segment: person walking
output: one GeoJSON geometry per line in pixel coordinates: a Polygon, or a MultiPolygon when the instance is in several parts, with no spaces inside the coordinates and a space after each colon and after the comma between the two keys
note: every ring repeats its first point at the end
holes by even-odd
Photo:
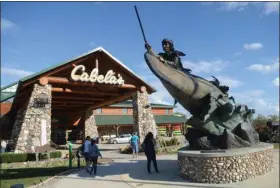
{"type": "Polygon", "coordinates": [[[150,131],[146,136],[144,140],[143,145],[144,151],[147,158],[147,170],[150,175],[151,173],[151,161],[153,161],[154,168],[157,173],[159,173],[159,172],[156,159],[155,144],[156,144],[155,141],[154,136],[150,131]]]}
{"type": "Polygon", "coordinates": [[[134,132],[133,135],[134,136],[132,136],[130,141],[133,153],[133,158],[135,158],[135,155],[137,160],[139,149],[138,145],[139,147],[139,137],[138,137],[136,132],[134,132]]]}
{"type": "Polygon", "coordinates": [[[92,164],[92,167],[89,173],[90,173],[91,175],[94,170],[94,175],[96,175],[97,171],[98,156],[99,157],[103,158],[102,157],[102,156],[97,145],[95,144],[97,144],[97,140],[96,139],[92,139],[91,141],[91,145],[89,147],[89,159],[92,164]]]}
{"type": "Polygon", "coordinates": [[[3,139],[1,139],[1,153],[5,153],[7,145],[7,142],[3,139]]]}
{"type": "Polygon", "coordinates": [[[90,163],[88,159],[89,151],[89,146],[91,145],[90,136],[87,136],[85,141],[84,142],[82,147],[84,148],[82,148],[84,159],[85,157],[86,165],[86,171],[89,172],[89,169],[88,168],[90,164],[88,163],[90,163]]]}

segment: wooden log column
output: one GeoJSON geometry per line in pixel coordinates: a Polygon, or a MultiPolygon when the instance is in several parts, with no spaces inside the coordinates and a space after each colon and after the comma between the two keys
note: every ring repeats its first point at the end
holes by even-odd
{"type": "Polygon", "coordinates": [[[133,102],[133,109],[134,127],[134,131],[136,131],[137,132],[140,139],[140,142],[144,142],[143,141],[148,132],[152,132],[154,134],[154,138],[156,138],[157,134],[157,128],[152,111],[150,103],[149,104],[148,94],[145,87],[143,86],[142,86],[140,91],[136,91],[132,96],[133,102]]]}
{"type": "Polygon", "coordinates": [[[49,85],[42,86],[37,84],[34,84],[33,90],[30,97],[27,101],[21,101],[28,103],[27,107],[21,108],[17,113],[16,119],[13,128],[12,132],[11,137],[15,144],[15,153],[28,152],[32,152],[38,146],[44,145],[50,143],[51,127],[51,99],[52,97],[51,86],[49,85]],[[34,106],[36,98],[38,98],[42,95],[48,98],[48,103],[44,106],[34,106]]]}

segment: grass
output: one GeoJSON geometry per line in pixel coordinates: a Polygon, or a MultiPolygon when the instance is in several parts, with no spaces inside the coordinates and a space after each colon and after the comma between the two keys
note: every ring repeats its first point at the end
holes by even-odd
{"type": "MultiPolygon", "coordinates": [[[[18,184],[24,184],[24,187],[26,187],[38,184],[53,176],[65,171],[70,170],[70,169],[67,164],[63,164],[59,166],[47,167],[29,168],[25,168],[5,169],[1,169],[0,178],[0,188],[10,188],[11,185],[18,184]]],[[[73,161],[73,168],[77,167],[77,163],[73,161]]],[[[81,160],[81,165],[83,166],[84,164],[81,160]]]]}
{"type": "Polygon", "coordinates": [[[274,149],[279,149],[280,143],[273,143],[274,149]]]}

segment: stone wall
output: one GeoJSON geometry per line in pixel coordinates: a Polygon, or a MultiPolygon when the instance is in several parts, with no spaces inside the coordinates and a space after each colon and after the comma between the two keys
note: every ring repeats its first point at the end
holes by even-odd
{"type": "MultiPolygon", "coordinates": [[[[35,83],[33,90],[29,99],[27,107],[22,109],[18,110],[12,132],[11,137],[15,144],[15,152],[29,152],[34,151],[35,147],[40,146],[41,144],[41,121],[44,120],[46,121],[46,137],[47,143],[50,143],[51,127],[51,97],[52,99],[51,90],[51,85],[41,86],[35,83]],[[38,97],[42,93],[48,95],[48,104],[43,107],[34,107],[34,99],[38,97]]],[[[24,102],[26,101],[21,101],[24,102]]]]}
{"type": "Polygon", "coordinates": [[[85,115],[84,120],[85,118],[84,133],[85,138],[87,136],[94,137],[96,137],[94,138],[99,137],[98,131],[97,129],[96,122],[94,114],[92,110],[90,110],[86,112],[85,115]]]}
{"type": "Polygon", "coordinates": [[[156,138],[157,132],[157,128],[152,111],[151,106],[149,102],[148,95],[145,88],[141,87],[141,92],[138,91],[134,93],[132,97],[133,101],[133,109],[134,127],[134,131],[138,132],[137,133],[140,138],[140,142],[142,142],[148,132],[152,132],[156,138]]]}
{"type": "Polygon", "coordinates": [[[178,160],[180,173],[181,177],[191,180],[195,182],[206,183],[228,183],[240,181],[259,176],[271,171],[273,167],[273,147],[267,147],[265,148],[261,148],[257,151],[250,152],[250,148],[242,148],[244,151],[242,155],[239,151],[239,155],[235,155],[235,151],[227,150],[232,156],[225,154],[220,154],[220,156],[213,154],[212,153],[213,157],[203,155],[205,154],[190,155],[190,152],[186,153],[179,151],[178,154],[178,160]]]}

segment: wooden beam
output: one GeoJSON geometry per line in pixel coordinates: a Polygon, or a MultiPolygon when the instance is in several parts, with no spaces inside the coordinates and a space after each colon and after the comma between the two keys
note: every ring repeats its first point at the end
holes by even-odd
{"type": "Polygon", "coordinates": [[[81,86],[99,87],[106,87],[104,88],[112,87],[128,89],[134,89],[137,87],[134,85],[129,84],[125,84],[118,86],[120,85],[111,85],[95,83],[87,82],[80,82],[70,81],[70,80],[66,78],[56,77],[44,77],[39,79],[39,83],[42,85],[47,85],[48,83],[53,84],[55,83],[58,84],[76,85],[81,86]]]}
{"type": "Polygon", "coordinates": [[[70,104],[70,103],[73,104],[82,104],[80,105],[87,104],[96,104],[94,102],[90,101],[52,101],[52,104],[58,104],[62,103],[65,104],[63,103],[70,104]]]}
{"type": "Polygon", "coordinates": [[[81,97],[64,96],[57,96],[53,95],[52,98],[53,99],[59,99],[74,100],[80,100],[95,101],[102,101],[105,99],[92,97],[91,98],[81,97]]]}
{"type": "Polygon", "coordinates": [[[61,105],[63,104],[59,105],[57,104],[52,106],[53,109],[58,108],[64,108],[66,110],[69,108],[81,108],[87,106],[85,105],[61,105]]]}
{"type": "Polygon", "coordinates": [[[132,97],[132,94],[136,91],[129,91],[131,92],[127,92],[120,96],[115,97],[111,97],[111,98],[103,102],[101,102],[88,108],[88,110],[92,110],[105,106],[113,104],[117,102],[121,102],[122,101],[127,100],[132,97]]]}
{"type": "Polygon", "coordinates": [[[102,95],[118,96],[123,94],[118,93],[120,94],[116,93],[111,93],[105,92],[107,93],[103,92],[93,91],[80,90],[76,90],[64,88],[57,88],[53,87],[52,90],[52,92],[56,92],[69,93],[86,94],[91,95],[99,95],[104,96],[102,95]]]}

